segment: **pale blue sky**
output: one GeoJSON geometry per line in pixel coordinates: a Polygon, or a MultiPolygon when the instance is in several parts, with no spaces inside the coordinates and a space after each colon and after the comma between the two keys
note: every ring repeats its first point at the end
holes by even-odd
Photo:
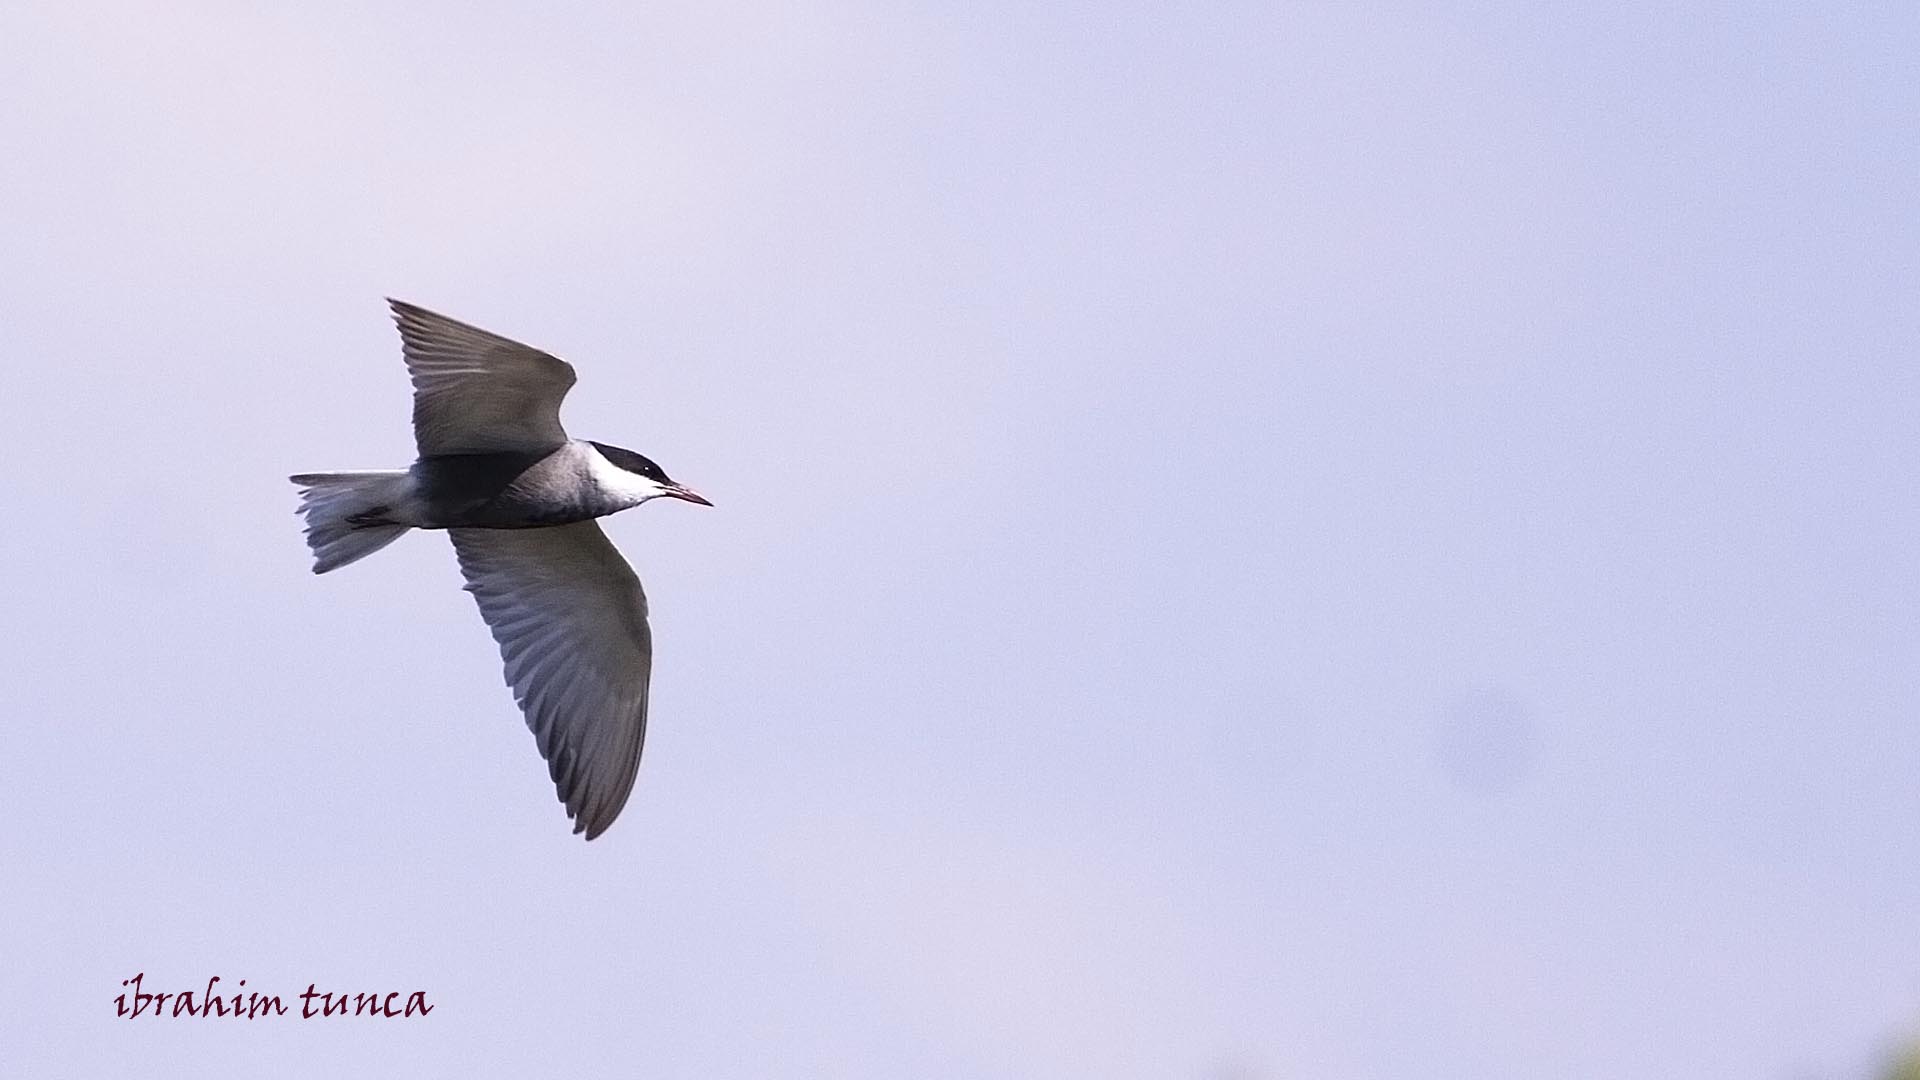
{"type": "Polygon", "coordinates": [[[0,301],[8,343],[5,679],[3,1060],[22,1075],[1112,1078],[1856,1078],[1920,1021],[1920,495],[1920,213],[1920,15],[1912,5],[843,5],[77,5],[0,7],[0,301]],[[418,534],[337,575],[309,575],[287,472],[407,463],[407,386],[384,296],[391,293],[562,353],[580,370],[570,429],[650,454],[718,507],[648,506],[608,525],[650,588],[658,648],[647,758],[622,820],[591,846],[571,835],[442,536],[418,534]],[[428,1021],[121,1022],[111,1000],[136,970],[157,986],[426,990],[428,1021]]]}

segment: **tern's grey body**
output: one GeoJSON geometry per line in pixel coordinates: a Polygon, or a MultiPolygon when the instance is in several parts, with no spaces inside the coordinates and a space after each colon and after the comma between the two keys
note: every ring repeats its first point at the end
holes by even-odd
{"type": "Polygon", "coordinates": [[[593,840],[615,819],[631,790],[644,736],[652,652],[645,597],[636,576],[592,520],[664,496],[705,504],[707,500],[669,479],[657,465],[633,451],[569,437],[559,423],[558,406],[576,379],[572,367],[554,356],[408,304],[391,300],[414,390],[414,424],[419,457],[407,472],[296,474],[317,574],[330,571],[372,553],[413,528],[448,530],[462,571],[502,652],[507,676],[575,827],[593,840]]]}

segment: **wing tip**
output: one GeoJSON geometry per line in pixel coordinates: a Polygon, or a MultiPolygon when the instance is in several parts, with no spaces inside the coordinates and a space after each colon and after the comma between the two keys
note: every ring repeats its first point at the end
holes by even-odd
{"type": "Polygon", "coordinates": [[[446,318],[430,310],[413,303],[390,296],[384,298],[390,310],[391,317],[398,323],[404,323],[410,320],[415,321],[446,318]]]}
{"type": "Polygon", "coordinates": [[[631,788],[631,783],[614,799],[603,798],[593,786],[589,777],[582,776],[570,789],[561,789],[562,801],[574,823],[573,832],[577,835],[584,833],[584,839],[590,842],[603,835],[620,816],[631,788]]]}
{"type": "Polygon", "coordinates": [[[584,833],[584,841],[591,842],[604,834],[618,818],[625,802],[624,798],[620,803],[612,806],[589,806],[582,809],[575,821],[574,834],[584,833]]]}
{"type": "Polygon", "coordinates": [[[589,842],[604,834],[620,818],[631,792],[633,779],[629,778],[616,797],[609,799],[598,798],[597,794],[591,795],[580,808],[577,814],[569,807],[569,816],[575,818],[574,829],[575,834],[584,833],[584,839],[589,842]]]}

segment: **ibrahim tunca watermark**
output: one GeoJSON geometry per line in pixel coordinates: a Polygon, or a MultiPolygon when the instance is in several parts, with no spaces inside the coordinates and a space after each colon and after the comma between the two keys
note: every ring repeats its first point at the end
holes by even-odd
{"type": "Polygon", "coordinates": [[[114,998],[117,1016],[124,1018],[222,1018],[250,1020],[266,1017],[295,1016],[304,1019],[347,1016],[389,1018],[426,1017],[433,1009],[424,991],[353,993],[322,992],[311,982],[304,992],[286,997],[249,990],[245,978],[230,987],[222,987],[220,976],[210,976],[203,989],[150,992],[143,987],[144,971],[122,981],[124,992],[114,998]]]}

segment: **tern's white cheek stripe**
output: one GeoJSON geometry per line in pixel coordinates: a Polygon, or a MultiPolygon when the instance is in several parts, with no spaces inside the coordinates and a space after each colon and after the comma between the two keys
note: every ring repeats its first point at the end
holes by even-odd
{"type": "Polygon", "coordinates": [[[593,484],[606,494],[629,505],[634,505],[665,494],[662,485],[648,478],[622,468],[610,461],[588,442],[583,448],[589,465],[589,476],[593,484]]]}

